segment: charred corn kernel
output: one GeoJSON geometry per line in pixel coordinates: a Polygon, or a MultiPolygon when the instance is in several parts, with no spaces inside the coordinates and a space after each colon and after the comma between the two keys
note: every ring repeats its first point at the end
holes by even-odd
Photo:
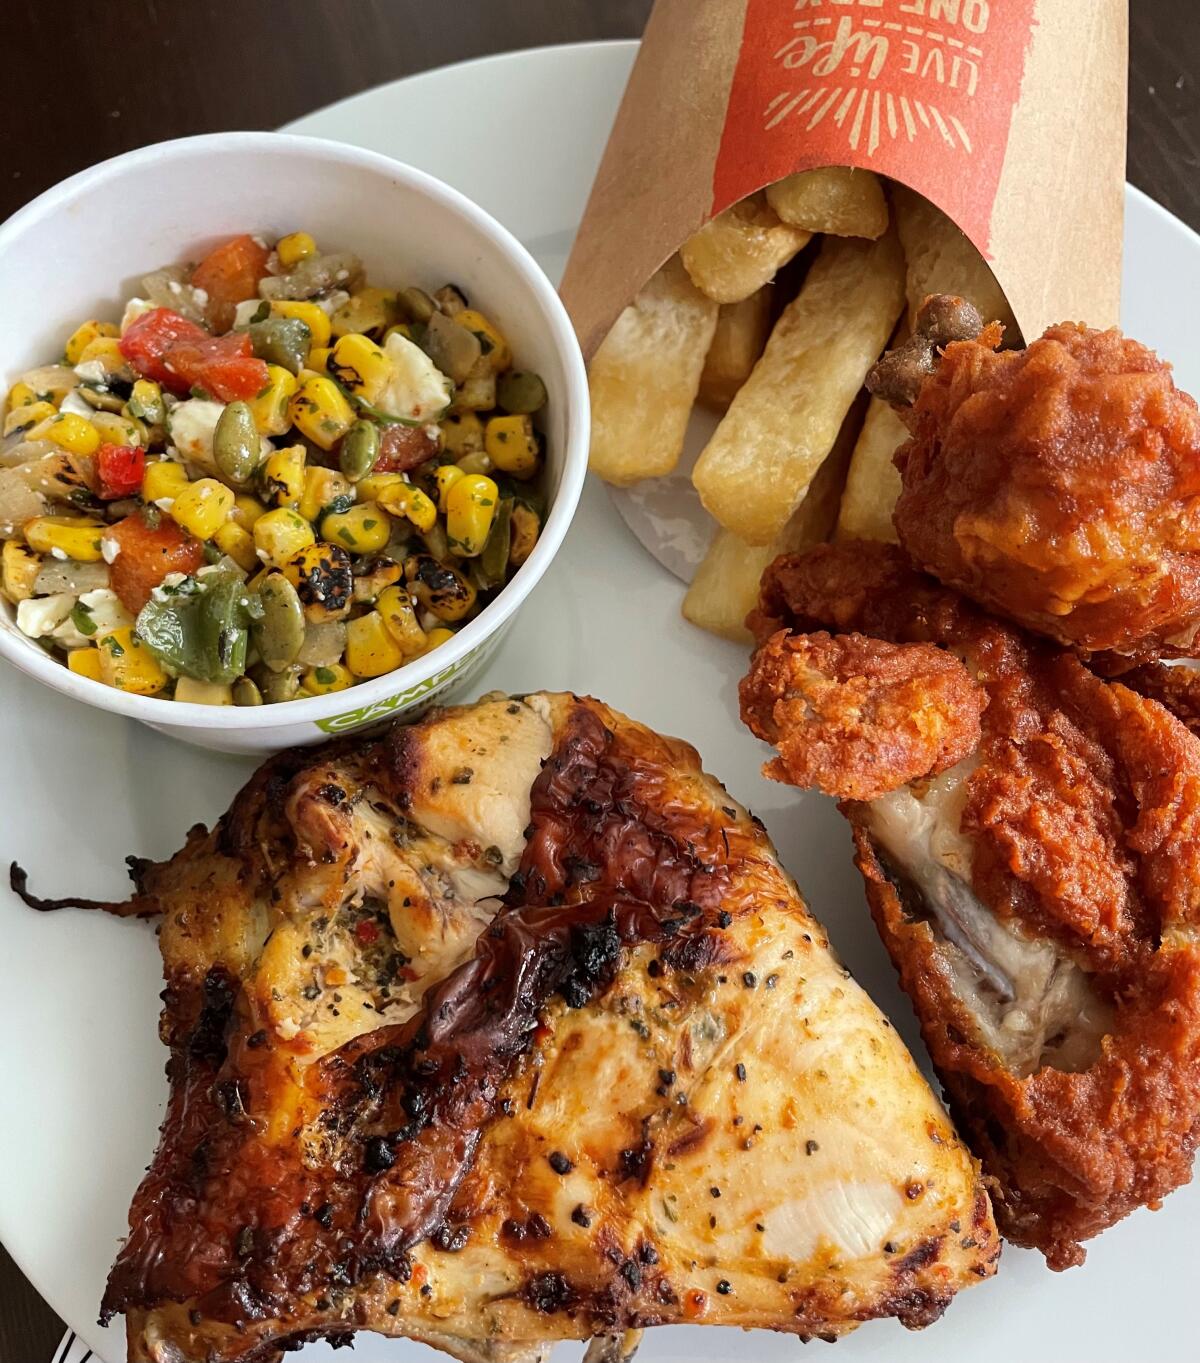
{"type": "Polygon", "coordinates": [[[113,336],[99,336],[91,340],[84,348],[77,363],[82,364],[99,362],[106,374],[113,374],[128,368],[128,363],[121,350],[114,330],[113,336]]]}
{"type": "Polygon", "coordinates": [[[220,525],[213,535],[213,542],[219,550],[230,558],[247,573],[258,569],[259,563],[253,534],[235,521],[231,519],[220,525]]]}
{"type": "Polygon", "coordinates": [[[459,557],[473,557],[481,553],[496,513],[499,496],[497,484],[490,478],[481,474],[463,474],[459,470],[459,476],[446,493],[446,531],[452,553],[459,557]]]}
{"type": "Polygon", "coordinates": [[[310,350],[328,347],[331,337],[331,329],[329,317],[321,307],[311,302],[296,300],[274,300],[270,306],[271,315],[277,317],[294,317],[306,323],[310,332],[310,350]]]}
{"type": "Polygon", "coordinates": [[[443,626],[439,626],[428,632],[426,636],[426,642],[423,653],[427,654],[454,637],[455,631],[443,626]]]}
{"type": "Polygon", "coordinates": [[[232,685],[227,683],[216,683],[180,676],[175,683],[174,699],[181,702],[214,706],[231,706],[233,702],[232,685]]]}
{"type": "Polygon", "coordinates": [[[30,385],[22,381],[17,381],[9,391],[7,401],[7,410],[11,413],[19,408],[29,406],[38,402],[38,395],[30,385]]]}
{"type": "Polygon", "coordinates": [[[346,549],[338,544],[321,541],[302,549],[284,565],[283,572],[287,580],[295,587],[307,620],[316,623],[342,619],[348,614],[353,600],[354,584],[351,559],[346,549]]]}
{"type": "Polygon", "coordinates": [[[441,620],[452,622],[464,618],[474,606],[477,594],[474,586],[458,569],[441,561],[428,552],[409,555],[405,562],[405,575],[409,591],[417,603],[441,620]]]}
{"type": "Polygon", "coordinates": [[[464,475],[463,471],[453,464],[439,466],[436,471],[436,479],[438,490],[438,508],[444,515],[447,505],[447,496],[450,490],[464,475]]]}
{"type": "Polygon", "coordinates": [[[464,382],[455,391],[452,406],[455,413],[487,411],[496,407],[496,375],[488,366],[487,357],[481,357],[464,382]]]}
{"type": "Polygon", "coordinates": [[[306,436],[322,449],[330,450],[355,421],[357,415],[347,399],[330,378],[306,371],[301,376],[299,385],[290,400],[288,411],[292,423],[306,436]]]}
{"type": "Polygon", "coordinates": [[[151,427],[164,425],[165,419],[165,406],[160,385],[150,380],[138,379],[133,383],[130,396],[123,408],[125,415],[139,420],[151,427]]]}
{"type": "Polygon", "coordinates": [[[234,504],[234,493],[227,485],[213,478],[201,478],[183,488],[176,494],[169,514],[176,523],[198,539],[205,541],[211,539],[219,527],[226,522],[234,504]]]}
{"type": "Polygon", "coordinates": [[[403,587],[393,585],[383,589],[377,600],[377,609],[391,635],[406,657],[414,657],[424,651],[427,638],[417,619],[416,612],[411,596],[403,587]]]}
{"type": "Polygon", "coordinates": [[[354,684],[354,676],[347,667],[339,663],[310,668],[302,674],[301,683],[304,690],[313,695],[323,695],[349,688],[354,684]]]}
{"type": "Polygon", "coordinates": [[[261,487],[267,498],[277,506],[296,508],[304,491],[307,453],[304,446],[298,444],[274,452],[265,460],[260,476],[261,487]]]}
{"type": "Polygon", "coordinates": [[[5,437],[19,433],[25,435],[38,426],[58,416],[58,409],[51,403],[44,401],[37,401],[11,410],[6,417],[3,428],[5,437]]]}
{"type": "Polygon", "coordinates": [[[2,568],[2,582],[4,595],[14,604],[33,596],[33,585],[41,566],[41,558],[31,548],[15,539],[9,539],[4,542],[0,564],[2,568]]]}
{"type": "MultiPolygon", "coordinates": [[[[405,475],[394,472],[384,472],[382,473],[371,473],[359,481],[355,486],[358,497],[365,501],[370,500],[382,502],[385,495],[390,495],[395,499],[395,489],[411,487],[405,475]]],[[[402,509],[395,514],[403,515],[402,509]]]]}
{"type": "Polygon", "coordinates": [[[89,344],[99,338],[116,338],[119,334],[119,330],[114,324],[90,320],[81,324],[66,343],[65,356],[67,363],[73,366],[81,362],[85,351],[89,344]]]}
{"type": "Polygon", "coordinates": [[[341,335],[334,346],[326,367],[328,371],[345,389],[369,402],[374,402],[390,381],[393,371],[392,362],[380,346],[367,336],[356,333],[341,335]]]}
{"type": "Polygon", "coordinates": [[[391,524],[388,516],[377,503],[363,502],[351,506],[344,512],[329,513],[321,519],[321,537],[333,544],[340,544],[353,554],[379,553],[387,544],[391,534],[391,524]]]}
{"type": "Polygon", "coordinates": [[[116,413],[95,410],[91,418],[92,424],[98,432],[102,443],[130,446],[145,448],[148,443],[148,430],[141,421],[116,413]]]}
{"type": "Polygon", "coordinates": [[[461,326],[475,334],[480,341],[484,357],[493,373],[501,372],[511,367],[512,361],[511,349],[506,338],[485,315],[471,308],[466,308],[457,313],[454,320],[461,326]]]}
{"type": "Polygon", "coordinates": [[[230,518],[247,530],[251,530],[259,518],[266,513],[267,507],[258,499],[248,494],[236,494],[234,508],[230,518]]]}
{"type": "Polygon", "coordinates": [[[305,469],[303,491],[297,508],[308,521],[316,522],[324,509],[341,497],[351,496],[354,488],[340,471],[319,466],[312,466],[305,469]]]}
{"type": "Polygon", "coordinates": [[[405,321],[389,327],[383,335],[382,342],[386,347],[386,342],[389,337],[394,334],[398,334],[409,340],[414,340],[412,327],[405,321]]]}
{"type": "Polygon", "coordinates": [[[362,333],[374,336],[382,336],[389,326],[398,321],[399,311],[395,292],[368,286],[357,291],[340,307],[335,311],[331,319],[332,334],[338,338],[353,333],[362,333]]]}
{"type": "Polygon", "coordinates": [[[540,521],[537,513],[529,506],[516,502],[511,513],[509,564],[514,569],[520,567],[527,559],[536,543],[540,529],[540,521]]]}
{"type": "Polygon", "coordinates": [[[308,232],[298,231],[286,235],[279,239],[276,249],[280,263],[285,269],[290,269],[301,261],[315,254],[317,250],[316,242],[308,232]]]}
{"type": "Polygon", "coordinates": [[[288,411],[289,402],[298,385],[297,377],[281,366],[268,364],[268,384],[248,403],[258,431],[261,435],[274,436],[285,434],[291,424],[288,411]]]}
{"type": "Polygon", "coordinates": [[[148,648],[136,635],[132,627],[121,627],[106,635],[98,641],[100,680],[109,686],[139,695],[153,695],[162,689],[169,680],[168,675],[148,648]]]}
{"type": "Polygon", "coordinates": [[[402,480],[400,484],[387,487],[378,496],[379,504],[394,515],[404,517],[420,531],[430,531],[437,522],[437,505],[421,489],[402,480]]]}
{"type": "Polygon", "coordinates": [[[446,453],[455,461],[471,453],[484,451],[484,425],[479,416],[473,411],[446,415],[439,423],[446,453]]]}
{"type": "Polygon", "coordinates": [[[316,540],[311,524],[296,512],[287,508],[280,508],[266,513],[255,522],[252,532],[258,558],[270,567],[281,569],[294,554],[316,540]]]}
{"type": "Polygon", "coordinates": [[[502,471],[520,479],[529,479],[537,472],[539,461],[539,450],[531,419],[528,415],[504,415],[489,418],[485,431],[485,449],[495,466],[502,471]]]}
{"type": "Polygon", "coordinates": [[[306,366],[312,371],[322,374],[326,372],[329,358],[333,350],[329,346],[310,349],[306,366]]]}
{"type": "Polygon", "coordinates": [[[152,504],[168,498],[175,498],[190,481],[184,466],[171,460],[160,460],[146,463],[141,495],[144,501],[152,504]]]}
{"type": "Polygon", "coordinates": [[[404,653],[390,632],[378,611],[372,611],[348,622],[345,655],[346,668],[356,677],[364,679],[382,675],[399,667],[404,661],[404,653]]]}
{"type": "Polygon", "coordinates": [[[89,455],[95,452],[101,442],[99,433],[95,425],[89,420],[75,413],[61,413],[46,427],[45,436],[56,444],[74,454],[89,455]]]}
{"type": "Polygon", "coordinates": [[[39,553],[52,554],[79,562],[96,562],[102,559],[100,540],[105,527],[98,521],[50,516],[34,518],[25,524],[24,533],[28,545],[39,553]]]}
{"type": "Polygon", "coordinates": [[[98,647],[90,646],[81,648],[72,649],[67,656],[67,664],[70,671],[75,674],[97,681],[101,681],[101,655],[98,647]]]}

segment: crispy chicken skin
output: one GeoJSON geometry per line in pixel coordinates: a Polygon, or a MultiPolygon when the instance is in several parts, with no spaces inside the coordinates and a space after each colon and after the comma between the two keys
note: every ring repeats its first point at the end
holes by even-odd
{"type": "Polygon", "coordinates": [[[282,754],[264,765],[211,832],[199,827],[169,863],[138,866],[137,910],[160,913],[171,1094],[157,1154],[131,1205],[130,1230],[109,1278],[104,1313],[126,1312],[133,1363],[262,1363],[305,1338],[345,1339],[358,1328],[415,1338],[474,1363],[533,1363],[556,1340],[611,1336],[591,1357],[628,1357],[628,1331],[671,1321],[761,1327],[833,1338],[879,1315],[920,1327],[938,1316],[958,1289],[991,1275],[1000,1246],[980,1174],[893,1030],[838,963],[756,822],[701,770],[696,753],[588,699],[542,694],[441,711],[385,735],[282,754]]]}
{"type": "Polygon", "coordinates": [[[791,634],[784,629],[760,646],[753,668],[740,685],[741,717],[755,735],[777,747],[781,756],[764,767],[766,776],[802,787],[813,786],[841,798],[870,800],[920,777],[939,774],[977,748],[986,695],[955,657],[930,644],[896,645],[861,635],[791,634]]]}
{"type": "Polygon", "coordinates": [[[913,435],[895,456],[904,483],[893,517],[901,543],[920,566],[999,615],[1087,654],[1108,649],[1135,658],[1196,652],[1194,637],[1200,618],[1200,416],[1192,398],[1175,387],[1169,366],[1140,344],[1117,333],[1066,324],[1054,327],[1024,350],[997,352],[998,328],[989,328],[980,339],[950,343],[905,416],[913,435]]]}
{"type": "MultiPolygon", "coordinates": [[[[901,647],[937,645],[963,662],[987,698],[978,745],[954,767],[867,801],[845,801],[872,913],[920,1018],[923,1034],[959,1126],[982,1159],[1003,1234],[1041,1250],[1055,1269],[1082,1262],[1081,1243],[1140,1206],[1151,1206],[1190,1177],[1200,1114],[1200,740],[1166,708],[1183,709],[1188,687],[1155,668],[1129,674],[1136,688],[1163,696],[1164,705],[1122,682],[1099,678],[1074,655],[984,615],[958,594],[914,570],[893,545],[854,543],[780,559],[767,571],[754,627],[763,647],[750,672],[775,669],[781,629],[856,631],[901,647]]],[[[788,739],[798,749],[810,728],[822,763],[830,756],[822,724],[801,715],[788,739]]],[[[846,773],[822,767],[823,780],[844,788],[860,774],[850,751],[846,773]]]]}

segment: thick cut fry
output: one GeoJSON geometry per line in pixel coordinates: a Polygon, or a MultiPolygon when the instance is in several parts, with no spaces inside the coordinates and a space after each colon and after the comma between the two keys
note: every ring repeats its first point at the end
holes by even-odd
{"type": "Polygon", "coordinates": [[[773,279],[777,271],[807,245],[812,234],[782,222],[767,203],[764,194],[758,193],[733,205],[708,223],[684,243],[680,256],[693,282],[709,297],[722,304],[737,303],[747,298],[773,279]]]}
{"type": "Polygon", "coordinates": [[[939,209],[922,196],[898,184],[894,189],[894,202],[897,225],[907,262],[908,317],[910,324],[927,296],[942,293],[961,296],[976,307],[985,321],[999,321],[1006,329],[1006,344],[1020,344],[1020,336],[1006,298],[991,269],[978,250],[958,227],[939,209]]]}
{"type": "Polygon", "coordinates": [[[837,539],[871,539],[896,543],[897,536],[892,520],[892,512],[900,492],[901,478],[893,462],[894,451],[908,438],[908,430],[893,408],[882,400],[873,398],[852,455],[837,522],[837,539]]]}
{"type": "Polygon", "coordinates": [[[770,329],[772,285],[765,285],[741,303],[722,305],[719,311],[717,324],[700,380],[699,402],[718,411],[724,411],[748,377],[762,352],[770,329]]]}
{"type": "Polygon", "coordinates": [[[843,167],[830,167],[796,173],[770,186],[766,191],[768,203],[782,221],[809,232],[876,239],[886,231],[889,223],[889,211],[881,183],[872,172],[843,167]]]}
{"type": "Polygon", "coordinates": [[[706,509],[722,524],[750,544],[768,545],[786,524],[833,445],[842,422],[891,333],[904,303],[904,262],[896,235],[890,232],[876,242],[828,237],[800,292],[777,321],[763,355],[730,406],[698,461],[692,478],[706,509]]]}
{"type": "Polygon", "coordinates": [[[718,306],[694,287],[677,256],[672,258],[644,287],[632,305],[626,307],[591,361],[589,376],[592,416],[590,468],[606,481],[622,486],[671,472],[680,457],[686,429],[717,320],[718,306]]]}
{"type": "Polygon", "coordinates": [[[847,416],[831,453],[819,469],[801,503],[777,538],[765,546],[748,546],[729,531],[719,527],[683,601],[682,611],[686,619],[702,628],[739,643],[751,643],[752,637],[744,624],[747,616],[757,603],[761,574],[778,554],[798,552],[824,541],[833,527],[846,473],[861,422],[862,404],[857,402],[847,416]]]}

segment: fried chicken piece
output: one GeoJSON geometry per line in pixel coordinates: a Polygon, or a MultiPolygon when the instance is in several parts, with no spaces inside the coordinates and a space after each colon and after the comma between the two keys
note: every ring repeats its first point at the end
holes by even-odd
{"type": "Polygon", "coordinates": [[[900,353],[887,357],[873,377],[876,387],[900,403],[916,389],[916,401],[905,415],[913,436],[895,455],[904,485],[893,516],[901,544],[920,566],[996,613],[1086,654],[1109,649],[1136,658],[1193,653],[1200,619],[1200,417],[1195,400],[1175,387],[1169,366],[1147,348],[1121,334],[1064,323],[1023,350],[997,353],[1000,329],[989,327],[979,339],[951,342],[930,375],[918,364],[928,345],[906,366],[900,353]]]}
{"type": "Polygon", "coordinates": [[[975,751],[940,775],[910,782],[869,801],[845,802],[873,915],[919,1017],[925,1040],[959,1124],[990,1179],[1000,1228],[1012,1241],[1041,1249],[1053,1269],[1082,1262],[1081,1242],[1188,1181],[1200,1127],[1200,741],[1169,709],[1193,716],[1191,683],[1175,669],[1137,669],[1116,682],[1099,677],[1074,655],[989,617],[937,582],[916,573],[893,545],[855,543],[780,559],[766,573],[756,628],[773,651],[780,627],[857,631],[896,645],[938,643],[961,659],[988,699],[975,751]]]}
{"type": "Polygon", "coordinates": [[[929,644],[896,645],[855,633],[834,638],[825,631],[805,635],[780,631],[759,650],[739,689],[742,721],[760,738],[777,746],[781,755],[763,767],[766,777],[802,787],[813,786],[840,798],[869,801],[909,781],[943,772],[977,747],[986,695],[971,679],[963,665],[948,652],[929,644]]]}

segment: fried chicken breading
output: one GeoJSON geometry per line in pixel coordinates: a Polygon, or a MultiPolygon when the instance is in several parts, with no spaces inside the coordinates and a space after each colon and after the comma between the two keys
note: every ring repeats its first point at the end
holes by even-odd
{"type": "MultiPolygon", "coordinates": [[[[1082,1262],[1081,1242],[1188,1181],[1200,1125],[1200,740],[1170,710],[1189,715],[1189,683],[1160,675],[1181,669],[1139,669],[1117,682],[1099,677],[1074,655],[989,617],[951,590],[914,571],[896,547],[858,542],[779,559],[766,573],[755,628],[769,655],[780,650],[779,628],[854,630],[902,647],[938,645],[962,660],[987,697],[978,745],[953,767],[868,801],[845,801],[873,916],[920,1018],[923,1034],[958,1121],[991,1180],[1000,1227],[1014,1242],[1039,1248],[1054,1269],[1082,1262]]],[[[814,726],[803,717],[788,738],[798,746],[814,726]]],[[[819,724],[814,762],[825,757],[819,724]]],[[[792,752],[790,766],[803,771],[803,753],[792,752]]]]}
{"type": "Polygon", "coordinates": [[[913,436],[895,455],[904,485],[893,516],[901,544],[927,571],[996,613],[1084,653],[1111,650],[1139,659],[1164,654],[1191,654],[1200,617],[1200,417],[1195,400],[1175,387],[1170,367],[1145,347],[1119,333],[1061,324],[1021,351],[997,352],[999,329],[948,346],[906,416],[913,436]]]}
{"type": "Polygon", "coordinates": [[[927,644],[900,646],[858,634],[834,637],[825,632],[796,635],[782,630],[757,651],[752,669],[740,684],[741,717],[754,734],[777,747],[781,755],[763,768],[767,777],[799,786],[813,786],[842,799],[871,800],[913,780],[942,772],[974,750],[980,738],[979,716],[986,704],[986,694],[971,679],[965,667],[946,651],[927,644]]]}

